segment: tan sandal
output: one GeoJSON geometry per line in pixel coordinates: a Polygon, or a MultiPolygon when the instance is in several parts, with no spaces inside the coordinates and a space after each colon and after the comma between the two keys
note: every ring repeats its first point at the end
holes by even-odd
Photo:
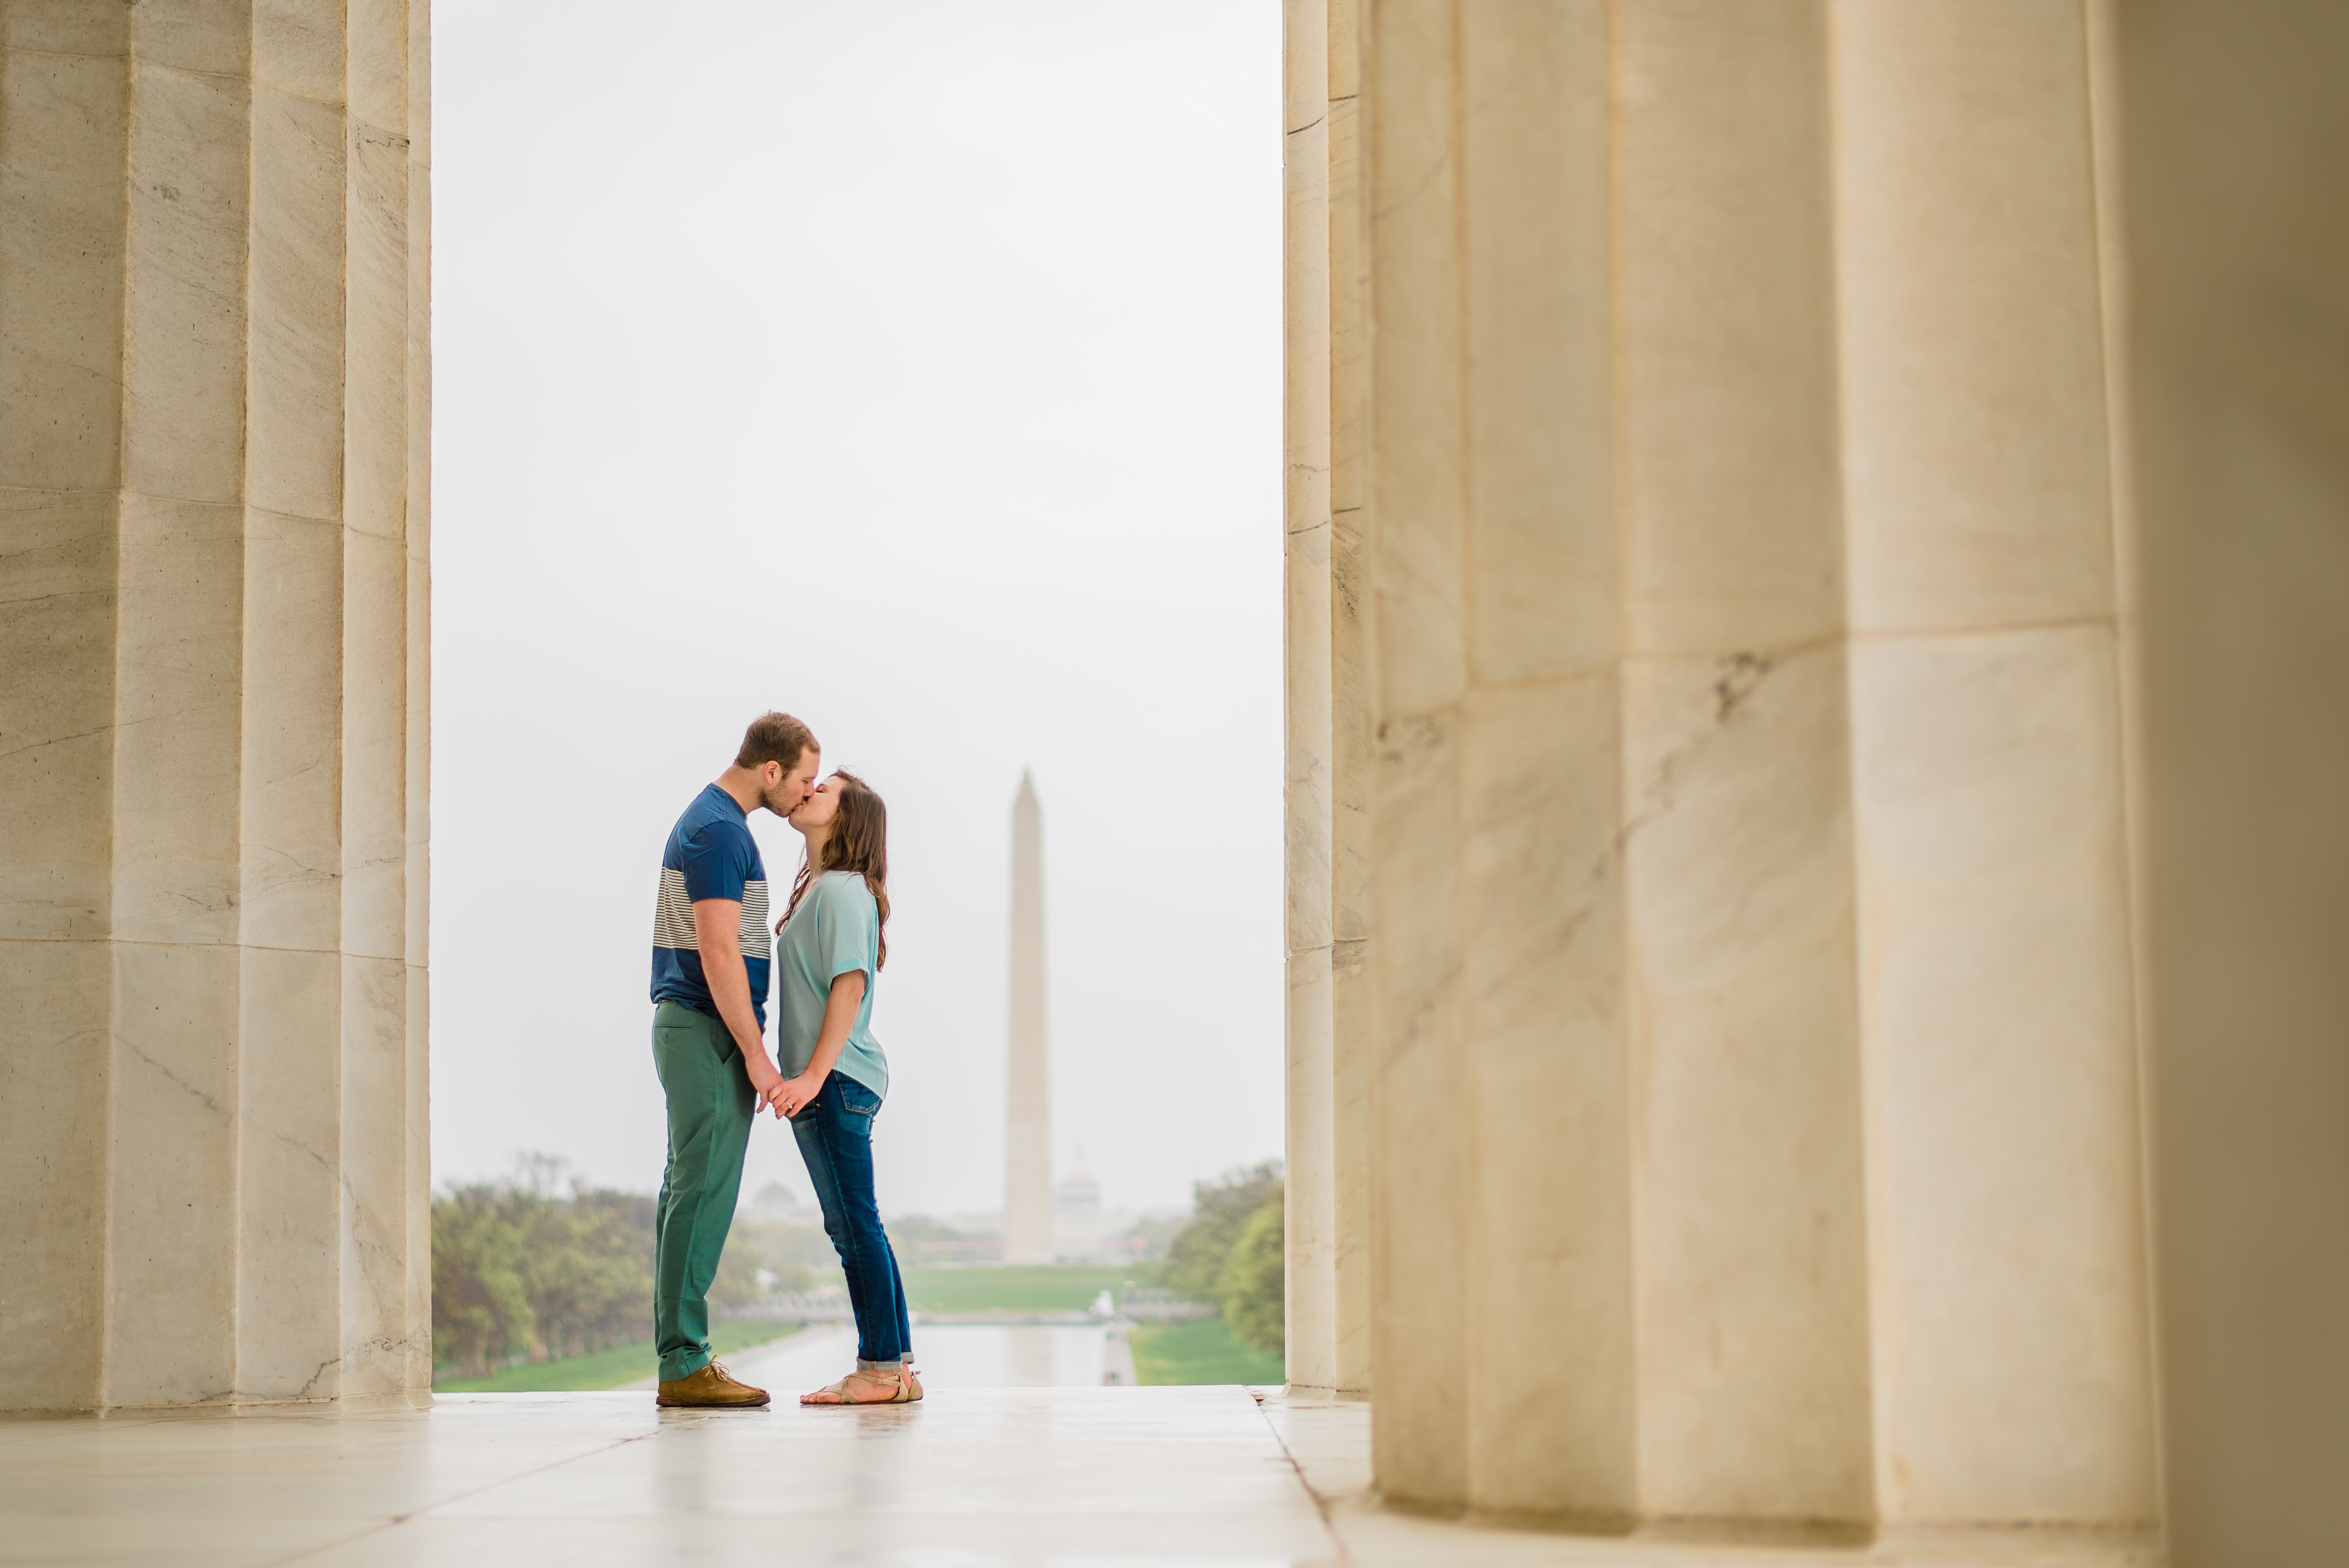
{"type": "Polygon", "coordinates": [[[925,1393],[910,1365],[902,1362],[895,1373],[854,1370],[838,1382],[799,1397],[802,1406],[854,1406],[919,1401],[925,1393]],[[875,1386],[890,1390],[886,1395],[851,1387],[860,1382],[868,1388],[875,1386]]]}

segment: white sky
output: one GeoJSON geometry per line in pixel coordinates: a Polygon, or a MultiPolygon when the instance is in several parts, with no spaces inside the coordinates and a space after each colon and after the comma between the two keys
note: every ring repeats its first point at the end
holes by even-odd
{"type": "MultiPolygon", "coordinates": [[[[662,1097],[649,1061],[647,977],[658,856],[672,822],[767,706],[794,711],[889,802],[895,916],[874,1018],[895,1078],[875,1140],[884,1209],[951,1213],[1001,1204],[1010,802],[1030,765],[1044,808],[1057,1165],[1081,1146],[1112,1205],[1180,1205],[1194,1179],[1281,1148],[1278,21],[1274,0],[470,0],[436,7],[432,1111],[436,1179],[498,1174],[525,1147],[560,1155],[597,1181],[650,1191],[662,1172],[662,1097]]],[[[789,1130],[767,1120],[752,1135],[745,1190],[778,1175],[807,1193],[789,1130]]],[[[752,822],[779,887],[797,864],[798,836],[762,812],[752,822]]]]}

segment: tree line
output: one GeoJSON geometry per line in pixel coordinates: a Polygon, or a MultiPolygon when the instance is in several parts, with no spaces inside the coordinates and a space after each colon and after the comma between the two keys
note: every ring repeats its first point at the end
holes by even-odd
{"type": "MultiPolygon", "coordinates": [[[[656,1199],[564,1179],[560,1160],[525,1155],[512,1178],[446,1189],[432,1203],[433,1342],[435,1366],[453,1376],[481,1376],[507,1365],[582,1354],[651,1339],[656,1199]]],[[[773,1291],[808,1290],[832,1258],[830,1243],[815,1228],[738,1217],[709,1298],[716,1310],[747,1305],[773,1291]]]]}
{"type": "Polygon", "coordinates": [[[1269,1160],[1195,1185],[1195,1214],[1169,1243],[1165,1286],[1174,1293],[1216,1305],[1233,1334],[1258,1349],[1278,1355],[1285,1351],[1285,1188],[1280,1163],[1269,1160]]]}
{"type": "MultiPolygon", "coordinates": [[[[516,1363],[583,1354],[650,1339],[656,1199],[565,1179],[561,1160],[530,1154],[508,1179],[448,1188],[431,1204],[434,1364],[450,1376],[481,1376],[516,1363]]],[[[1195,1213],[1168,1243],[1165,1285],[1176,1294],[1215,1304],[1237,1338],[1271,1354],[1284,1350],[1284,1185],[1278,1162],[1268,1161],[1195,1186],[1195,1213]]],[[[709,1298],[718,1312],[749,1305],[771,1293],[808,1290],[837,1268],[831,1245],[819,1228],[754,1218],[738,1214],[709,1298]]]]}

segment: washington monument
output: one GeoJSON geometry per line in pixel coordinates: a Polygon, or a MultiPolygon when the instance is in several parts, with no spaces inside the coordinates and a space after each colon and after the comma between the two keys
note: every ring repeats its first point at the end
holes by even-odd
{"type": "Polygon", "coordinates": [[[1004,1259],[1007,1263],[1050,1263],[1054,1258],[1050,1125],[1050,1076],[1046,1032],[1040,815],[1030,777],[1024,772],[1013,812],[1012,916],[1004,1259]]]}

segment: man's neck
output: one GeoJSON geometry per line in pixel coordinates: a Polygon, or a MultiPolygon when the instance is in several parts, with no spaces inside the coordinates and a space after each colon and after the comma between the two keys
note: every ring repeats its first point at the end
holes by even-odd
{"type": "Polygon", "coordinates": [[[714,782],[715,785],[734,800],[746,815],[764,803],[762,791],[757,774],[748,770],[730,767],[714,782]]]}

